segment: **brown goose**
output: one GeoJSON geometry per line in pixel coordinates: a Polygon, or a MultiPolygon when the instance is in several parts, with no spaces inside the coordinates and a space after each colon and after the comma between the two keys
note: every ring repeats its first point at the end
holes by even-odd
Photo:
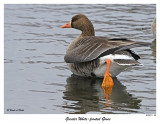
{"type": "Polygon", "coordinates": [[[74,28],[82,31],[82,34],[75,39],[69,46],[67,50],[66,54],[64,58],[65,62],[68,64],[69,68],[75,75],[84,76],[90,76],[103,77],[104,75],[104,80],[102,86],[106,85],[106,80],[111,81],[110,75],[113,77],[117,76],[120,72],[124,71],[128,67],[132,66],[143,65],[137,61],[140,57],[132,51],[129,48],[151,45],[148,43],[131,41],[131,40],[124,39],[110,38],[98,36],[95,36],[95,33],[94,28],[90,20],[84,15],[80,14],[81,15],[76,15],[72,17],[71,21],[67,23],[68,24],[62,26],[62,28],[74,28]],[[107,67],[106,69],[106,65],[107,63],[107,67]]]}
{"type": "Polygon", "coordinates": [[[154,37],[156,40],[156,17],[153,21],[152,26],[151,24],[151,29],[154,37]]]}

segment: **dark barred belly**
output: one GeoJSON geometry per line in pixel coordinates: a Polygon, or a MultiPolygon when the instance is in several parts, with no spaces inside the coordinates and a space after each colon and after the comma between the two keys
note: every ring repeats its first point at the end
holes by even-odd
{"type": "Polygon", "coordinates": [[[97,60],[88,61],[90,62],[76,63],[68,63],[69,69],[71,70],[73,74],[81,76],[96,76],[93,72],[95,68],[97,68],[99,65],[99,59],[95,59],[97,60]]]}

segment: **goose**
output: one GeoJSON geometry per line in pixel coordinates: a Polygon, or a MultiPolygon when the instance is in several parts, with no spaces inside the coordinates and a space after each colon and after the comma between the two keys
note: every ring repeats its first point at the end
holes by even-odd
{"type": "Polygon", "coordinates": [[[113,81],[111,77],[116,77],[119,73],[123,71],[129,67],[142,65],[141,63],[137,61],[140,57],[140,56],[130,49],[135,47],[146,46],[150,45],[149,43],[132,41],[125,38],[111,38],[99,36],[95,36],[95,33],[93,25],[91,21],[86,16],[82,14],[79,14],[72,17],[71,21],[64,25],[60,27],[63,28],[73,28],[81,31],[82,33],[70,43],[66,52],[64,59],[72,73],[79,76],[94,77],[101,77],[105,78],[103,80],[102,87],[111,86],[113,86],[113,81]]]}
{"type": "Polygon", "coordinates": [[[151,25],[151,29],[154,37],[156,40],[156,19],[155,17],[151,25]]]}

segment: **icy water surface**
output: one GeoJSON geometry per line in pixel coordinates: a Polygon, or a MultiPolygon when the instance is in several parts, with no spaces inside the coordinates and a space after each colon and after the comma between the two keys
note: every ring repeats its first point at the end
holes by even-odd
{"type": "Polygon", "coordinates": [[[102,113],[106,114],[115,113],[119,114],[124,113],[133,113],[156,114],[156,49],[156,45],[151,30],[151,24],[156,15],[156,6],[149,4],[138,5],[118,4],[120,5],[109,4],[95,5],[97,4],[75,5],[60,5],[56,4],[32,5],[28,4],[10,5],[6,4],[4,8],[4,27],[4,51],[5,53],[4,58],[5,67],[4,71],[5,77],[4,87],[5,85],[4,113],[10,114],[11,113],[51,113],[55,114],[62,113],[95,113],[99,114],[102,113]],[[102,36],[128,38],[132,40],[152,43],[152,47],[142,47],[131,49],[141,56],[141,60],[138,60],[145,66],[141,67],[136,67],[130,70],[123,72],[113,79],[115,84],[110,97],[108,101],[105,99],[103,91],[101,87],[102,79],[94,78],[83,78],[70,75],[72,75],[63,59],[68,45],[72,40],[78,36],[81,32],[74,29],[63,29],[59,27],[70,21],[72,16],[78,14],[85,14],[92,22],[95,28],[96,36],[102,36]]]}

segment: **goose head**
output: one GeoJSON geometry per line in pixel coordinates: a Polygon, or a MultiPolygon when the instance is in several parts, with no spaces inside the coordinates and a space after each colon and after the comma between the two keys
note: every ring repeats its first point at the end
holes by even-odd
{"type": "Polygon", "coordinates": [[[80,34],[84,37],[85,36],[94,36],[95,34],[94,28],[92,23],[85,15],[79,14],[80,15],[76,15],[72,17],[71,21],[66,24],[60,27],[63,28],[74,28],[82,31],[82,34],[80,34]]]}

